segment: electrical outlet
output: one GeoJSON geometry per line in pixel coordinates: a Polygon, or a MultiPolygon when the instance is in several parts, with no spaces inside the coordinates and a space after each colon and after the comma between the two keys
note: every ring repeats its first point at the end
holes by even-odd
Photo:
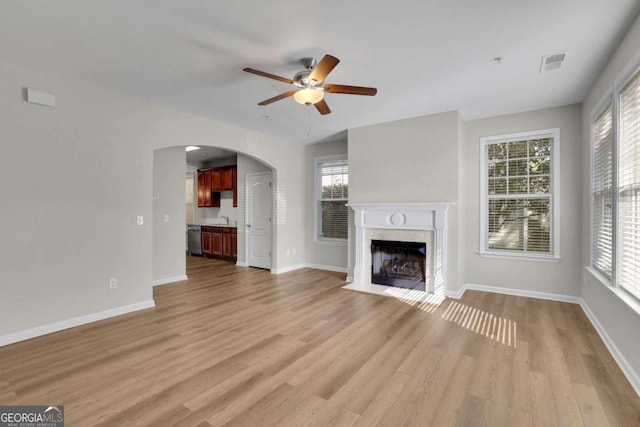
{"type": "Polygon", "coordinates": [[[115,289],[117,288],[118,282],[117,278],[110,278],[109,281],[109,288],[111,289],[115,289]]]}
{"type": "Polygon", "coordinates": [[[143,226],[142,225],[144,224],[144,220],[143,216],[137,216],[136,221],[137,221],[137,225],[143,226]]]}
{"type": "Polygon", "coordinates": [[[291,251],[294,256],[296,253],[296,248],[292,248],[292,249],[291,251]]]}
{"type": "Polygon", "coordinates": [[[169,216],[168,214],[164,214],[163,219],[165,223],[168,223],[169,221],[169,216]]]}
{"type": "Polygon", "coordinates": [[[289,249],[287,249],[286,254],[287,252],[287,256],[291,255],[291,250],[289,249]]]}

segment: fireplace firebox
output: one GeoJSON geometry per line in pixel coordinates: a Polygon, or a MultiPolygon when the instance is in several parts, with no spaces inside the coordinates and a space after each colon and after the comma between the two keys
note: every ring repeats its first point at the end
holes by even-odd
{"type": "Polygon", "coordinates": [[[425,273],[426,257],[426,243],[422,242],[412,242],[377,240],[371,240],[371,278],[373,284],[377,284],[425,291],[426,287],[426,277],[425,273]]]}

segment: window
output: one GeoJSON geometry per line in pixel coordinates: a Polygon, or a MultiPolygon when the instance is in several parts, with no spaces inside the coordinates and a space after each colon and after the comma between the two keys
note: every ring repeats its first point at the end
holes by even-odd
{"type": "Polygon", "coordinates": [[[557,220],[558,216],[556,175],[555,170],[558,159],[559,129],[547,130],[481,138],[481,236],[480,251],[481,255],[513,256],[538,259],[558,257],[557,220]]]}
{"type": "Polygon", "coordinates": [[[592,234],[593,238],[592,253],[592,266],[609,280],[612,280],[612,234],[613,220],[612,211],[613,199],[612,186],[613,160],[612,107],[610,103],[594,122],[593,127],[593,167],[592,190],[592,234]]]}
{"type": "Polygon", "coordinates": [[[619,98],[620,111],[619,116],[618,175],[617,191],[618,197],[617,258],[617,273],[616,277],[618,285],[636,297],[640,299],[640,73],[637,73],[621,90],[619,98]]]}
{"type": "Polygon", "coordinates": [[[607,99],[607,104],[592,122],[592,223],[591,268],[603,276],[608,283],[639,299],[640,295],[640,72],[636,72],[629,80],[614,89],[614,103],[607,99]]]}
{"type": "Polygon", "coordinates": [[[316,235],[318,240],[346,242],[348,231],[348,209],[347,205],[348,197],[348,164],[346,155],[324,157],[316,159],[316,198],[317,202],[316,225],[316,235]]]}

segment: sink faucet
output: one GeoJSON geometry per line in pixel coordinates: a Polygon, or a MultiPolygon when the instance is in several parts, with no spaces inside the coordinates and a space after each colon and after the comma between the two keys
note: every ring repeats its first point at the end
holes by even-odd
{"type": "Polygon", "coordinates": [[[230,224],[230,220],[229,216],[221,216],[221,218],[224,218],[226,222],[226,225],[229,225],[230,224]]]}

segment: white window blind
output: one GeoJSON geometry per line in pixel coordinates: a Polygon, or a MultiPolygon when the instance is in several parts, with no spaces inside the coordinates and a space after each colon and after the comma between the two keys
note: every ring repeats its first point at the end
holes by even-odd
{"type": "Polygon", "coordinates": [[[610,104],[598,117],[593,124],[593,154],[592,209],[592,234],[593,238],[592,251],[592,267],[612,281],[613,237],[613,193],[612,189],[613,167],[613,157],[612,108],[610,104]]]}
{"type": "Polygon", "coordinates": [[[640,134],[640,73],[638,73],[624,87],[620,93],[620,128],[618,152],[618,197],[617,262],[616,284],[640,299],[640,134]]]}
{"type": "Polygon", "coordinates": [[[556,250],[554,232],[554,187],[553,176],[555,147],[557,143],[557,130],[552,130],[494,137],[482,138],[482,160],[483,165],[482,200],[483,210],[481,241],[481,252],[486,254],[542,257],[554,257],[556,250]]]}
{"type": "Polygon", "coordinates": [[[318,189],[318,211],[317,220],[318,238],[323,239],[335,239],[346,240],[348,233],[348,209],[347,205],[348,197],[348,162],[346,158],[323,158],[318,160],[316,164],[318,189]]]}

